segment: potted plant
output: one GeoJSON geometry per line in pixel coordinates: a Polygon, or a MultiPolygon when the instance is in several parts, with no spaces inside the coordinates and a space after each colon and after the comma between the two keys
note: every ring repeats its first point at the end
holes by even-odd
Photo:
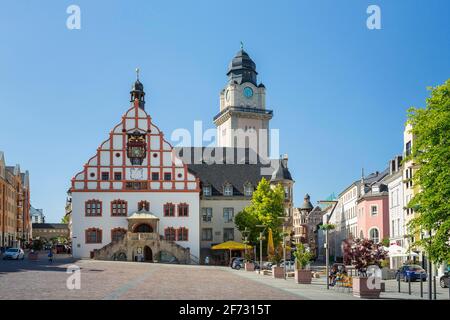
{"type": "Polygon", "coordinates": [[[295,279],[296,283],[303,284],[310,284],[312,278],[310,270],[305,269],[308,264],[313,257],[313,254],[307,251],[305,247],[302,243],[298,243],[296,247],[296,251],[294,252],[295,262],[295,279]]]}
{"type": "Polygon", "coordinates": [[[362,239],[355,239],[352,243],[345,247],[345,263],[354,265],[356,271],[357,269],[359,276],[353,278],[353,295],[357,297],[366,298],[379,298],[381,290],[381,275],[374,274],[370,279],[366,273],[369,267],[380,268],[382,261],[387,258],[387,251],[384,250],[382,244],[375,244],[372,240],[362,239]]]}
{"type": "Polygon", "coordinates": [[[244,256],[245,261],[244,262],[245,270],[248,271],[253,271],[255,270],[255,266],[251,259],[251,255],[247,253],[244,256]]]}
{"type": "Polygon", "coordinates": [[[272,276],[275,278],[283,278],[283,280],[285,275],[284,272],[284,267],[281,267],[280,264],[282,260],[282,257],[277,250],[274,254],[275,255],[269,256],[269,260],[273,263],[272,268],[272,276]]]}

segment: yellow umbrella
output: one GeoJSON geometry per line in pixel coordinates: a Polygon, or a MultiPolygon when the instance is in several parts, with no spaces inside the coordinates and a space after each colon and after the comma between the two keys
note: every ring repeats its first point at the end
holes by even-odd
{"type": "Polygon", "coordinates": [[[245,244],[233,241],[228,241],[211,247],[212,250],[229,250],[230,252],[229,258],[229,262],[231,262],[231,256],[232,250],[245,250],[245,248],[249,249],[254,248],[250,245],[245,245],[245,244]]]}
{"type": "Polygon", "coordinates": [[[267,252],[268,256],[272,256],[276,253],[275,252],[273,237],[272,230],[270,229],[269,228],[268,237],[267,252]]]}
{"type": "Polygon", "coordinates": [[[245,244],[233,241],[229,241],[213,246],[212,249],[215,250],[245,250],[245,248],[250,249],[254,248],[250,245],[245,245],[245,244]]]}

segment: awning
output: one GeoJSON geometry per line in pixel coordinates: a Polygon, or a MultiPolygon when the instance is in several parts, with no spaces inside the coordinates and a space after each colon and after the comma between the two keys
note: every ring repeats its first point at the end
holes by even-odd
{"type": "Polygon", "coordinates": [[[251,249],[254,248],[250,245],[249,244],[245,245],[245,244],[233,241],[228,241],[214,246],[210,249],[215,250],[240,250],[251,249]]]}

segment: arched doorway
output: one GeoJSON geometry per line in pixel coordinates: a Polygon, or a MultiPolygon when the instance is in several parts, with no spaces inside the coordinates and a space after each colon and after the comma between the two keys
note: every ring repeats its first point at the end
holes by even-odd
{"type": "Polygon", "coordinates": [[[149,246],[145,246],[144,249],[144,261],[148,262],[152,262],[153,260],[153,256],[151,248],[149,246]]]}
{"type": "Polygon", "coordinates": [[[139,224],[134,230],[135,233],[151,233],[153,232],[153,228],[148,224],[139,224]]]}

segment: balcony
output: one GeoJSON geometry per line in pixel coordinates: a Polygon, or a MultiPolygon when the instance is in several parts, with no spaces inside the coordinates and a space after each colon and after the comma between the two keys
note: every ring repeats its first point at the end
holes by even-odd
{"type": "Polygon", "coordinates": [[[162,237],[157,233],[134,233],[128,232],[127,235],[128,240],[160,240],[162,237]]]}
{"type": "Polygon", "coordinates": [[[272,117],[273,115],[273,110],[260,109],[256,108],[246,107],[238,107],[230,106],[224,109],[214,117],[214,121],[221,117],[224,114],[230,111],[246,113],[251,113],[256,114],[254,113],[265,115],[272,117]]]}

